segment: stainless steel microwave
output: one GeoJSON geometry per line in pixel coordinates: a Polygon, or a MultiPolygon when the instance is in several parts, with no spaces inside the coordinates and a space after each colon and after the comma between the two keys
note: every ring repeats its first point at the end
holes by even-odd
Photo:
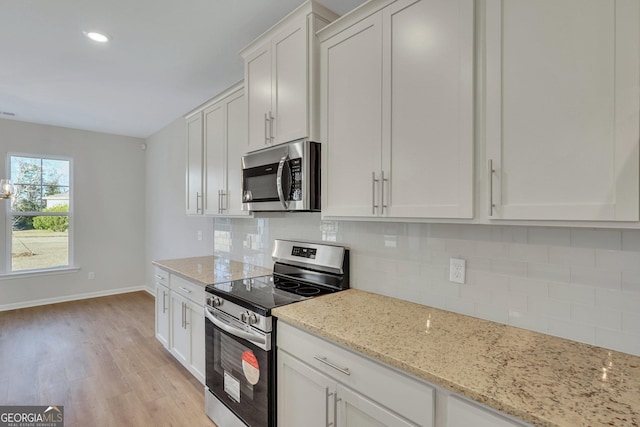
{"type": "Polygon", "coordinates": [[[242,209],[252,211],[320,211],[320,144],[303,139],[287,143],[249,153],[242,157],[242,209]]]}

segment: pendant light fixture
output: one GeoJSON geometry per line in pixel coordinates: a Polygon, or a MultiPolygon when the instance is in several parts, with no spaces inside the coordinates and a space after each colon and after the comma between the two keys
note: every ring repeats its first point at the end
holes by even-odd
{"type": "Polygon", "coordinates": [[[12,180],[6,179],[1,179],[0,182],[0,199],[9,199],[14,193],[14,186],[11,181],[12,180]]]}

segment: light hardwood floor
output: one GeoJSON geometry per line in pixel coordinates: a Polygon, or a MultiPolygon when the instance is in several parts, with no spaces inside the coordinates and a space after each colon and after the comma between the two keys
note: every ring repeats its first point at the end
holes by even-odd
{"type": "Polygon", "coordinates": [[[0,312],[0,405],[64,405],[65,427],[108,426],[215,426],[204,413],[203,387],[187,370],[183,368],[155,338],[154,325],[154,298],[145,291],[3,312],[0,312]]]}

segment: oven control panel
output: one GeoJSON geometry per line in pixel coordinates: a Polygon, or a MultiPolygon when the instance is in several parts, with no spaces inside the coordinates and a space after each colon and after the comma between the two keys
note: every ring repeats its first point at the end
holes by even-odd
{"type": "Polygon", "coordinates": [[[309,248],[298,246],[293,246],[291,255],[303,258],[310,259],[314,259],[316,258],[317,250],[316,248],[309,248]]]}

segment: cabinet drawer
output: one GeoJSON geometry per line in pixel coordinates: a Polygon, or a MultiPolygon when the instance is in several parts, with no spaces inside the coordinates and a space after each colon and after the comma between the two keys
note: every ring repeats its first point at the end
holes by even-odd
{"type": "Polygon", "coordinates": [[[154,280],[156,284],[160,284],[168,287],[169,285],[169,273],[166,271],[158,267],[155,267],[154,276],[154,280]]]}
{"type": "Polygon", "coordinates": [[[435,390],[427,384],[345,348],[282,322],[278,322],[277,344],[278,348],[286,351],[297,358],[341,383],[377,402],[420,426],[432,427],[434,423],[434,408],[435,390]]]}
{"type": "Polygon", "coordinates": [[[178,276],[171,274],[170,286],[171,290],[190,299],[198,304],[202,306],[205,304],[205,290],[203,286],[193,283],[182,278],[178,276]]]}

